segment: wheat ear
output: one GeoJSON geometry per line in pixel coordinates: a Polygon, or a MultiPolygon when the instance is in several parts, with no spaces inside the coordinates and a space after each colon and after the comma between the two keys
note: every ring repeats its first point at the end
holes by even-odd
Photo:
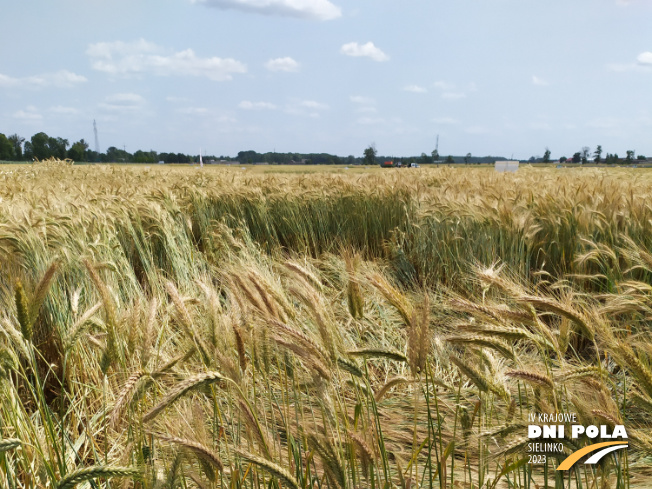
{"type": "Polygon", "coordinates": [[[56,489],[70,489],[83,482],[98,478],[129,477],[133,477],[140,474],[139,470],[132,468],[105,466],[90,466],[75,471],[63,477],[57,484],[56,489]]]}
{"type": "Polygon", "coordinates": [[[174,388],[151,410],[143,417],[143,422],[149,422],[168,406],[175,402],[181,397],[188,392],[204,385],[225,380],[228,379],[218,372],[207,372],[193,376],[180,383],[174,388]]]}

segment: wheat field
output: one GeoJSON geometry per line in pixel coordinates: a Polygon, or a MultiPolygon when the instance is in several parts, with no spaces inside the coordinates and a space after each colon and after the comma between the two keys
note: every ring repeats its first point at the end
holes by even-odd
{"type": "Polygon", "coordinates": [[[517,174],[498,174],[489,169],[422,168],[418,170],[275,172],[271,169],[78,166],[53,160],[32,165],[0,167],[0,484],[8,488],[368,488],[644,488],[652,483],[652,171],[626,169],[521,169],[517,174]],[[579,464],[568,473],[554,470],[567,454],[597,440],[564,438],[563,453],[549,453],[544,463],[528,464],[528,418],[531,413],[574,413],[582,425],[626,426],[630,446],[593,465],[579,464]]]}

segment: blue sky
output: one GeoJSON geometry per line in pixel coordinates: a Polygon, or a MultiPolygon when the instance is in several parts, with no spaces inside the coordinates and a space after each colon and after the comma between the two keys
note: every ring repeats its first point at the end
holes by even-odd
{"type": "Polygon", "coordinates": [[[93,146],[93,119],[97,121],[101,151],[111,146],[157,151],[235,155],[239,150],[317,152],[359,156],[372,141],[383,155],[416,155],[433,151],[438,133],[440,154],[500,155],[519,158],[542,155],[548,146],[554,157],[568,156],[586,146],[624,155],[627,149],[652,156],[652,38],[649,33],[652,0],[75,0],[25,0],[4,3],[0,44],[0,132],[28,137],[39,131],[76,141],[83,138],[93,146]]]}

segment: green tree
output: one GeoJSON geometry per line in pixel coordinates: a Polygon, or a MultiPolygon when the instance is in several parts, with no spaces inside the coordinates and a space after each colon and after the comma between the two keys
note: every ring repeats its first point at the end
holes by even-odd
{"type": "Polygon", "coordinates": [[[377,150],[374,143],[371,144],[371,145],[364,150],[364,164],[369,165],[374,165],[377,153],[377,150]]]}
{"type": "Polygon", "coordinates": [[[0,133],[0,160],[13,160],[14,156],[14,151],[12,143],[10,141],[4,134],[0,133]]]}
{"type": "Polygon", "coordinates": [[[543,163],[549,163],[550,161],[551,152],[550,152],[549,148],[546,147],[546,149],[543,158],[543,163]]]}
{"type": "Polygon", "coordinates": [[[597,145],[596,149],[593,154],[594,154],[595,158],[594,157],[594,162],[599,163],[601,162],[601,156],[603,151],[601,145],[597,145]]]}
{"type": "Polygon", "coordinates": [[[26,139],[16,134],[11,135],[7,138],[12,143],[14,150],[14,159],[18,161],[23,160],[23,151],[22,146],[26,139]]]}
{"type": "Polygon", "coordinates": [[[627,150],[626,153],[626,161],[627,163],[631,163],[633,161],[635,152],[632,150],[627,150]]]}
{"type": "Polygon", "coordinates": [[[47,144],[49,148],[50,152],[50,156],[60,159],[65,159],[67,152],[67,148],[69,144],[68,140],[58,137],[50,137],[47,144]]]}
{"type": "Polygon", "coordinates": [[[579,163],[582,161],[581,152],[577,152],[575,153],[574,154],[572,160],[573,163],[579,163]]]}
{"type": "Polygon", "coordinates": [[[68,157],[74,161],[86,161],[86,152],[89,146],[84,139],[80,140],[72,145],[68,152],[68,157]]]}
{"type": "Polygon", "coordinates": [[[467,164],[469,163],[472,156],[471,153],[467,153],[464,159],[465,163],[467,164]]]}
{"type": "Polygon", "coordinates": [[[446,159],[446,163],[451,164],[455,163],[454,162],[454,160],[452,156],[452,155],[449,155],[446,159]]]}
{"type": "Polygon", "coordinates": [[[31,137],[30,141],[25,144],[25,152],[27,157],[29,154],[29,159],[34,159],[41,160],[49,158],[52,156],[50,148],[48,144],[50,138],[45,132],[39,132],[31,137]]]}
{"type": "Polygon", "coordinates": [[[432,151],[431,154],[433,162],[438,162],[440,157],[437,149],[436,149],[432,151]]]}

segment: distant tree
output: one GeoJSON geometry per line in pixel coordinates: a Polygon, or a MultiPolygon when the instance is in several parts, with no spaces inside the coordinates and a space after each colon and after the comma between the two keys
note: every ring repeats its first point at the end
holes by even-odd
{"type": "Polygon", "coordinates": [[[605,163],[608,164],[617,164],[619,160],[619,157],[617,153],[615,154],[610,154],[608,152],[605,158],[605,163]]]}
{"type": "Polygon", "coordinates": [[[364,151],[364,164],[369,165],[374,165],[376,160],[377,150],[374,143],[370,144],[364,151]]]}
{"type": "Polygon", "coordinates": [[[13,146],[11,142],[4,134],[0,133],[0,160],[14,160],[14,150],[13,146]]]}
{"type": "Polygon", "coordinates": [[[635,152],[631,150],[627,150],[626,153],[626,162],[630,163],[633,161],[635,152]]]}
{"type": "Polygon", "coordinates": [[[561,157],[560,157],[559,161],[561,162],[559,163],[564,163],[568,161],[567,157],[563,156],[561,157]]]}
{"type": "Polygon", "coordinates": [[[588,160],[588,157],[590,153],[590,148],[586,146],[584,146],[583,148],[582,146],[581,156],[581,160],[582,164],[586,164],[588,160]]]}
{"type": "Polygon", "coordinates": [[[32,136],[29,143],[25,143],[25,149],[26,155],[29,151],[31,159],[32,158],[40,160],[46,159],[52,156],[50,147],[48,145],[50,137],[44,132],[40,132],[32,136]]]}
{"type": "Polygon", "coordinates": [[[7,138],[12,143],[14,150],[14,159],[18,161],[23,160],[23,151],[22,146],[26,139],[16,134],[11,135],[7,138]]]}
{"type": "Polygon", "coordinates": [[[139,150],[134,153],[133,161],[136,163],[154,163],[158,161],[158,154],[154,151],[145,152],[141,150],[139,150]]]}
{"type": "Polygon", "coordinates": [[[83,138],[81,140],[73,144],[68,151],[68,158],[72,159],[72,160],[77,162],[82,161],[89,161],[86,157],[86,152],[89,146],[83,138]]]}
{"type": "Polygon", "coordinates": [[[58,137],[49,137],[47,144],[51,156],[60,159],[65,159],[67,152],[67,148],[69,144],[68,140],[58,137]]]}
{"type": "Polygon", "coordinates": [[[546,149],[543,158],[543,163],[549,163],[550,161],[551,152],[550,152],[549,148],[546,147],[546,149]]]}
{"type": "Polygon", "coordinates": [[[454,162],[454,160],[452,156],[450,154],[446,159],[446,163],[451,164],[455,163],[454,162]]]}
{"type": "Polygon", "coordinates": [[[601,162],[601,156],[603,151],[601,145],[597,145],[596,149],[593,154],[594,154],[595,158],[594,157],[594,162],[599,163],[601,162]]]}
{"type": "Polygon", "coordinates": [[[432,151],[431,154],[433,162],[438,162],[440,157],[437,149],[436,149],[432,151]]]}
{"type": "Polygon", "coordinates": [[[464,160],[466,164],[468,164],[472,156],[471,153],[467,153],[465,156],[464,160]]]}
{"type": "Polygon", "coordinates": [[[641,161],[645,161],[647,159],[646,156],[642,155],[638,155],[637,158],[637,160],[641,161]]]}
{"type": "Polygon", "coordinates": [[[574,153],[572,160],[573,163],[580,163],[581,161],[581,153],[579,152],[575,152],[577,153],[574,153]]]}

